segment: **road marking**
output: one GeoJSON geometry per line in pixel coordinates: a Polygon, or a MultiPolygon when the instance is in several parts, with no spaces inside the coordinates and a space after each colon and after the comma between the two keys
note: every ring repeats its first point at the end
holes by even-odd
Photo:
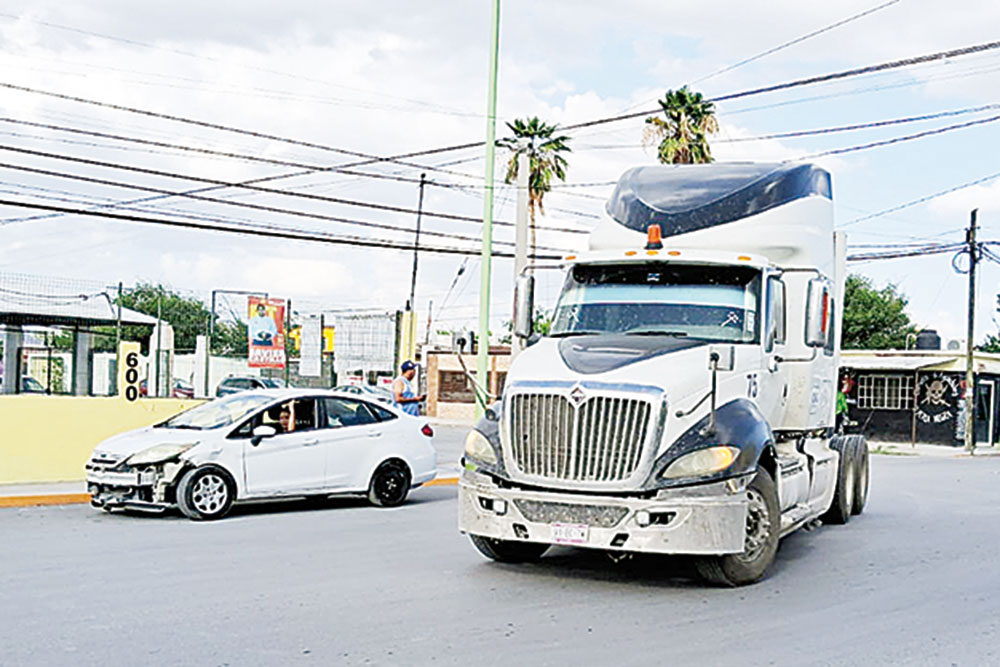
{"type": "Polygon", "coordinates": [[[457,485],[459,481],[459,477],[445,477],[443,478],[436,478],[430,481],[423,484],[423,486],[452,486],[457,485]]]}
{"type": "Polygon", "coordinates": [[[90,495],[86,493],[65,493],[63,494],[29,495],[17,496],[0,496],[0,507],[22,507],[46,505],[83,504],[90,502],[90,495]]]}

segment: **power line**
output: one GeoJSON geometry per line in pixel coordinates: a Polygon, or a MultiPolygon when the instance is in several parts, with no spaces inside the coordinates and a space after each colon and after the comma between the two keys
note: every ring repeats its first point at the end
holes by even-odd
{"type": "MultiPolygon", "coordinates": [[[[211,231],[343,245],[450,254],[478,256],[481,251],[450,247],[422,245],[418,247],[408,243],[385,241],[376,241],[360,237],[336,235],[320,232],[307,232],[276,226],[259,224],[227,227],[189,221],[166,220],[148,217],[72,208],[67,207],[0,199],[0,206],[7,206],[30,209],[56,211],[67,214],[105,218],[129,222],[134,222],[211,231]]],[[[536,255],[531,258],[545,260],[561,260],[561,255],[536,255]]],[[[513,253],[492,253],[495,258],[513,258],[513,253]]]]}
{"type": "MultiPolygon", "coordinates": [[[[929,62],[992,50],[1000,48],[1000,41],[986,43],[938,52],[825,74],[785,82],[709,98],[707,101],[717,102],[735,99],[809,85],[837,80],[929,62]]],[[[564,131],[568,131],[636,118],[658,113],[660,108],[637,112],[633,112],[560,127],[564,131]]]]}
{"type": "MultiPolygon", "coordinates": [[[[185,197],[199,200],[279,214],[353,225],[378,228],[385,228],[412,233],[411,229],[340,217],[245,202],[240,202],[188,194],[185,197]]],[[[149,192],[171,193],[171,191],[150,187],[73,174],[69,174],[20,165],[0,163],[0,168],[4,168],[50,176],[149,192]]],[[[441,232],[424,231],[425,234],[474,242],[478,242],[479,238],[457,235],[441,232]]],[[[65,212],[69,210],[58,207],[33,206],[28,208],[65,212]]],[[[99,214],[100,210],[90,210],[89,214],[99,214]]],[[[97,209],[109,208],[106,206],[96,206],[97,209]]]]}
{"type": "Polygon", "coordinates": [[[805,41],[821,34],[825,33],[886,8],[899,2],[899,0],[892,0],[853,15],[771,48],[715,71],[691,82],[687,85],[693,85],[730,71],[805,41]]]}
{"type": "Polygon", "coordinates": [[[1000,114],[989,118],[975,120],[911,134],[884,140],[837,149],[833,149],[804,156],[795,160],[801,160],[841,154],[885,146],[943,133],[972,126],[994,122],[1000,119],[1000,114]]]}
{"type": "MultiPolygon", "coordinates": [[[[412,152],[396,156],[380,156],[322,144],[216,123],[96,100],[4,82],[0,82],[0,87],[70,101],[191,125],[216,130],[228,132],[330,152],[368,160],[372,163],[391,162],[418,169],[439,170],[432,166],[406,162],[405,158],[431,155],[481,146],[483,142],[474,142],[412,152]]],[[[473,175],[459,174],[474,179],[473,175]]],[[[280,178],[292,177],[287,175],[280,178]]]]}
{"type": "Polygon", "coordinates": [[[1000,178],[1000,171],[993,174],[968,182],[922,197],[873,213],[853,219],[838,227],[841,228],[887,215],[940,197],[966,188],[985,183],[1000,178]]]}
{"type": "Polygon", "coordinates": [[[806,130],[793,131],[748,137],[741,137],[715,140],[715,143],[737,143],[828,134],[909,123],[980,112],[1000,108],[1000,104],[990,104],[979,106],[886,120],[806,130]]]}
{"type": "Polygon", "coordinates": [[[77,28],[26,16],[21,16],[0,12],[0,16],[14,20],[29,20],[39,25],[60,30],[149,49],[168,52],[196,59],[225,64],[234,64],[245,69],[272,74],[296,80],[305,81],[365,94],[398,100],[425,107],[427,111],[439,110],[456,115],[463,115],[479,118],[481,114],[465,112],[422,100],[395,95],[378,91],[374,91],[338,84],[325,80],[263,67],[244,64],[169,47],[77,28]]]}
{"type": "MultiPolygon", "coordinates": [[[[286,196],[397,213],[416,214],[416,209],[326,196],[316,194],[246,185],[134,166],[57,154],[29,149],[0,145],[1,150],[95,166],[226,187],[237,187],[267,194],[286,196]]],[[[169,193],[178,196],[234,206],[249,206],[248,202],[237,202],[227,199],[213,198],[161,189],[141,187],[136,185],[99,180],[95,181],[127,188],[145,190],[152,192],[169,193]]],[[[446,213],[423,211],[422,215],[455,221],[481,223],[478,218],[446,213]]],[[[411,229],[366,222],[364,226],[380,227],[410,233],[411,229]]],[[[77,176],[50,171],[49,174],[64,178],[73,178],[77,176]]],[[[425,231],[428,235],[452,236],[444,232],[425,231]]],[[[563,231],[570,228],[547,227],[552,231],[563,231]]],[[[502,222],[503,226],[514,226],[514,223],[502,222]]],[[[459,237],[464,239],[479,240],[469,237],[459,237]]],[[[2,165],[11,168],[18,168],[10,165],[2,165]]],[[[571,230],[576,233],[582,230],[571,230]]]]}

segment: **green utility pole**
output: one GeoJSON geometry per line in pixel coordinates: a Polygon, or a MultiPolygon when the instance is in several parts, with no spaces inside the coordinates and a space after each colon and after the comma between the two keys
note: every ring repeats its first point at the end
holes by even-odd
{"type": "MultiPolygon", "coordinates": [[[[489,322],[491,290],[492,227],[493,217],[496,109],[499,40],[500,0],[492,0],[492,30],[489,57],[489,71],[486,140],[485,188],[481,264],[481,281],[479,311],[479,325],[477,366],[476,381],[484,391],[488,391],[489,322]]],[[[476,420],[480,419],[485,413],[481,403],[476,401],[476,420]]]]}

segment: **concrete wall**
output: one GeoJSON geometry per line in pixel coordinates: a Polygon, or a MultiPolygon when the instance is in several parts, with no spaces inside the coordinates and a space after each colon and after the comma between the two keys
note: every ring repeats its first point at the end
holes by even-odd
{"type": "Polygon", "coordinates": [[[25,395],[0,396],[0,484],[84,480],[84,465],[94,447],[103,440],[115,434],[161,421],[186,408],[196,405],[199,401],[168,399],[142,399],[132,404],[118,398],[25,395]]]}

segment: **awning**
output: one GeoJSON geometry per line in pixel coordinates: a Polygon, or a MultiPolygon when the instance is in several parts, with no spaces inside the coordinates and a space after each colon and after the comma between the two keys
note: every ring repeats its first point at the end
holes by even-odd
{"type": "Polygon", "coordinates": [[[952,363],[959,359],[958,355],[952,356],[930,355],[925,356],[907,355],[887,355],[853,356],[841,355],[840,367],[861,370],[887,370],[891,371],[927,369],[952,363]]]}
{"type": "MultiPolygon", "coordinates": [[[[0,324],[30,326],[81,326],[114,325],[118,320],[118,307],[107,292],[72,293],[65,289],[57,292],[38,280],[36,285],[31,279],[21,278],[16,284],[12,281],[3,280],[0,273],[0,324]]],[[[121,323],[135,325],[156,325],[157,318],[122,307],[121,312],[121,323]]]]}

